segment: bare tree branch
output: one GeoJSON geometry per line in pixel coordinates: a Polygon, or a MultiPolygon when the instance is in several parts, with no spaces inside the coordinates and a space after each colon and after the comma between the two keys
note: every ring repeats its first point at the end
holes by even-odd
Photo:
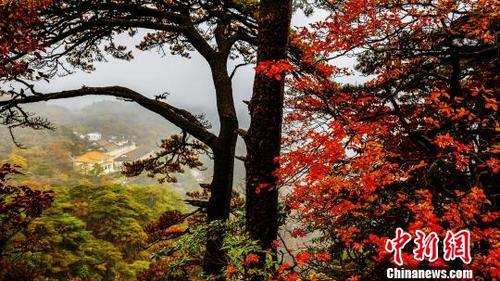
{"type": "Polygon", "coordinates": [[[177,108],[165,102],[149,98],[125,87],[114,86],[108,87],[83,87],[80,89],[57,92],[40,95],[34,95],[2,101],[0,101],[0,112],[3,112],[16,106],[22,104],[26,104],[52,100],[71,98],[91,95],[104,96],[112,96],[126,100],[135,102],[145,108],[158,114],[174,124],[211,148],[215,145],[216,136],[207,130],[199,120],[192,114],[185,110],[177,108]]]}

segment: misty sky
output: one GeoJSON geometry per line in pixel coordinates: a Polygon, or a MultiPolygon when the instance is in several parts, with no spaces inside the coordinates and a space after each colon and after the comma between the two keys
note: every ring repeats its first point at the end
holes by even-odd
{"type": "MultiPolygon", "coordinates": [[[[110,58],[108,62],[96,63],[96,70],[91,73],[78,72],[71,75],[53,79],[48,83],[38,83],[38,90],[42,92],[51,92],[79,88],[83,86],[110,86],[117,85],[130,88],[140,93],[150,97],[166,92],[171,93],[166,101],[175,106],[199,110],[211,114],[215,113],[215,95],[209,67],[205,60],[195,52],[190,59],[170,55],[164,58],[155,51],[139,51],[134,46],[141,40],[140,35],[133,38],[123,36],[123,43],[130,46],[135,58],[130,62],[110,58]]],[[[241,100],[249,100],[251,95],[254,71],[253,66],[249,65],[239,69],[233,80],[233,86],[235,102],[242,127],[246,127],[248,118],[246,106],[241,100]]],[[[95,101],[102,100],[102,97],[84,97],[65,100],[53,101],[49,103],[66,106],[71,109],[79,109],[95,101]]],[[[297,12],[293,19],[292,25],[300,27],[322,18],[324,14],[316,14],[307,19],[301,12],[297,12]]],[[[352,60],[344,59],[335,63],[344,65],[352,64],[352,60]]],[[[231,65],[228,71],[232,71],[231,65]]]]}

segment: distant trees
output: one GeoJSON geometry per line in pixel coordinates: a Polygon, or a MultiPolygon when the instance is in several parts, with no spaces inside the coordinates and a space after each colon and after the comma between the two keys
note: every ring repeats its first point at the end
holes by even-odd
{"type": "Polygon", "coordinates": [[[37,146],[31,146],[25,149],[13,148],[5,160],[10,164],[19,166],[19,169],[26,175],[17,181],[32,187],[40,187],[44,184],[49,184],[55,186],[79,183],[78,173],[74,169],[71,161],[70,154],[66,145],[68,140],[56,139],[52,139],[52,141],[47,143],[41,144],[37,146]]]}

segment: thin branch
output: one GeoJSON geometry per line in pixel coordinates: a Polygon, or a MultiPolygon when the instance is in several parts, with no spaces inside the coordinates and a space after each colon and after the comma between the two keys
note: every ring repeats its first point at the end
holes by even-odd
{"type": "Polygon", "coordinates": [[[230,75],[230,79],[232,79],[236,73],[236,72],[238,69],[239,68],[250,64],[248,63],[241,63],[237,65],[236,65],[232,71],[230,75]]]}

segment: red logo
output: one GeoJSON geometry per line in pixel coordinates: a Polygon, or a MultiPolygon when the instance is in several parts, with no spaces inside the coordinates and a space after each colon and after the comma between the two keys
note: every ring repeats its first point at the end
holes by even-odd
{"type": "MultiPolygon", "coordinates": [[[[449,261],[459,258],[466,264],[468,264],[472,261],[470,250],[470,232],[467,230],[461,230],[455,233],[451,231],[447,231],[445,238],[443,241],[443,256],[444,260],[449,261]]],[[[415,233],[416,236],[414,242],[416,246],[413,250],[413,258],[418,261],[423,261],[426,259],[430,262],[435,262],[439,256],[439,237],[434,231],[426,235],[423,231],[417,230],[415,233]]],[[[394,262],[399,266],[403,266],[403,260],[402,251],[406,244],[410,242],[412,238],[411,234],[406,232],[400,228],[396,228],[396,237],[393,239],[387,239],[385,246],[385,250],[390,253],[394,253],[394,262]]]]}
{"type": "Polygon", "coordinates": [[[394,239],[386,241],[385,249],[389,252],[394,252],[394,260],[397,265],[402,266],[403,264],[402,254],[402,250],[409,241],[410,243],[410,241],[412,237],[410,233],[404,232],[401,228],[397,228],[396,231],[396,236],[394,239]]]}
{"type": "Polygon", "coordinates": [[[471,262],[470,243],[470,232],[467,230],[462,230],[454,233],[448,230],[446,236],[443,242],[444,246],[443,248],[444,252],[444,257],[443,255],[444,260],[449,261],[454,260],[459,257],[465,264],[469,264],[471,262]]]}
{"type": "Polygon", "coordinates": [[[438,235],[434,232],[432,232],[427,235],[423,232],[417,229],[416,233],[416,237],[414,241],[416,247],[413,251],[414,257],[415,260],[422,261],[427,258],[429,262],[435,262],[438,258],[438,245],[439,239],[438,235]]]}

